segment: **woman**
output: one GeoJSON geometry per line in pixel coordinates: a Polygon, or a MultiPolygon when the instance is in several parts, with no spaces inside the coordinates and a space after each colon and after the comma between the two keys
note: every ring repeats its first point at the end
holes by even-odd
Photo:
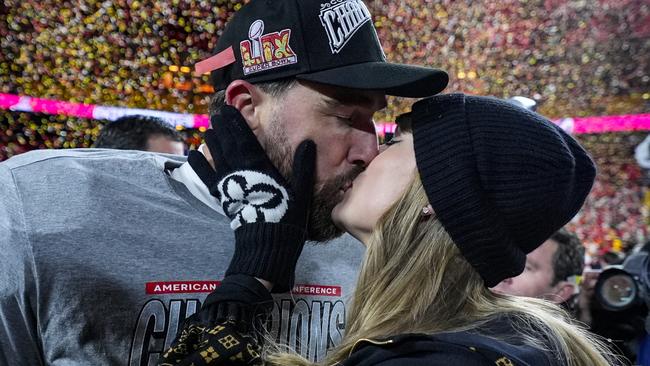
{"type": "MultiPolygon", "coordinates": [[[[595,166],[584,150],[559,128],[538,115],[495,99],[454,94],[433,97],[414,104],[412,112],[399,121],[399,133],[355,181],[331,215],[336,223],[365,244],[368,250],[357,283],[345,337],[322,364],[363,365],[610,365],[614,360],[608,358],[606,348],[578,327],[570,324],[559,308],[545,301],[494,294],[488,288],[522,272],[526,255],[577,214],[594,181],[595,166]]],[[[238,126],[207,140],[212,152],[229,162],[246,161],[218,169],[215,175],[198,156],[189,159],[195,168],[202,165],[205,179],[237,227],[236,254],[223,285],[209,297],[202,311],[187,322],[184,332],[162,361],[228,364],[242,361],[283,365],[307,365],[311,363],[291,353],[266,350],[262,357],[251,324],[266,312],[270,297],[266,289],[289,288],[295,262],[304,242],[305,220],[313,175],[314,145],[306,141],[298,148],[294,160],[294,178],[289,185],[266,160],[260,160],[261,147],[249,152],[254,136],[234,111],[224,113],[221,125],[238,126]],[[230,189],[233,180],[243,177],[251,171],[262,172],[273,181],[268,186],[281,187],[278,197],[286,199],[285,213],[269,216],[252,214],[230,189]],[[208,335],[211,331],[237,339],[238,349],[231,353],[208,335]],[[247,134],[247,146],[233,147],[235,134],[247,134]],[[212,344],[212,357],[198,357],[212,344]],[[263,270],[250,270],[263,262],[263,270]]]]}

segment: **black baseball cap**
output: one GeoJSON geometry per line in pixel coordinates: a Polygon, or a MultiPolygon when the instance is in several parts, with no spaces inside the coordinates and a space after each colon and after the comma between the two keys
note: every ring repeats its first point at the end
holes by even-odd
{"type": "Polygon", "coordinates": [[[382,49],[368,9],[361,0],[253,0],[232,16],[219,40],[213,57],[196,64],[197,74],[211,72],[211,79],[215,90],[224,90],[233,80],[242,79],[252,83],[276,80],[289,77],[330,85],[365,90],[382,90],[388,95],[407,97],[427,97],[441,92],[448,84],[448,75],[442,70],[418,66],[388,63],[382,49]]]}

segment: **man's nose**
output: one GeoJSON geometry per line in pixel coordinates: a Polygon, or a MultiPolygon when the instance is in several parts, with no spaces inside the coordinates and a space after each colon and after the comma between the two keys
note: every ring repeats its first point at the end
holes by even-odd
{"type": "Polygon", "coordinates": [[[367,167],[374,158],[379,154],[379,150],[376,133],[375,132],[359,131],[356,135],[351,144],[348,154],[348,162],[354,165],[365,167],[367,167]]]}

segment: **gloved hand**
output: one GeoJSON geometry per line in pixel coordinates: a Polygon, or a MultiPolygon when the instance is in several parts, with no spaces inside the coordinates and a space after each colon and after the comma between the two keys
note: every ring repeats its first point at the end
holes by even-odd
{"type": "Polygon", "coordinates": [[[209,326],[199,323],[190,323],[185,326],[170,347],[162,355],[157,364],[159,366],[235,366],[239,365],[252,366],[260,366],[264,365],[261,355],[262,349],[260,342],[250,333],[240,333],[232,322],[227,321],[222,323],[209,326]]]}
{"type": "Polygon", "coordinates": [[[306,239],[308,220],[314,183],[316,150],[314,142],[310,140],[303,141],[297,148],[294,155],[292,176],[290,181],[285,180],[269,159],[243,117],[235,107],[225,106],[212,119],[213,129],[206,131],[205,140],[215,163],[214,170],[200,152],[192,151],[188,158],[189,163],[209,189],[211,194],[219,200],[225,213],[231,220],[231,227],[235,232],[235,253],[225,275],[245,274],[266,280],[274,284],[272,292],[286,292],[292,288],[295,266],[306,239]]]}
{"type": "Polygon", "coordinates": [[[159,366],[183,365],[188,366],[251,365],[263,365],[264,363],[260,355],[264,338],[256,330],[262,329],[273,306],[273,300],[267,289],[258,281],[247,275],[232,275],[225,278],[219,287],[206,298],[200,311],[187,318],[169,349],[164,353],[158,362],[159,366]]]}

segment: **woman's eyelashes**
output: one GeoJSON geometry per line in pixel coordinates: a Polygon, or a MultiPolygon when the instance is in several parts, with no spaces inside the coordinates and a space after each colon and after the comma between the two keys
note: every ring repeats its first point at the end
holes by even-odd
{"type": "Polygon", "coordinates": [[[400,142],[398,138],[394,136],[384,142],[384,145],[389,146],[393,145],[400,142]]]}

